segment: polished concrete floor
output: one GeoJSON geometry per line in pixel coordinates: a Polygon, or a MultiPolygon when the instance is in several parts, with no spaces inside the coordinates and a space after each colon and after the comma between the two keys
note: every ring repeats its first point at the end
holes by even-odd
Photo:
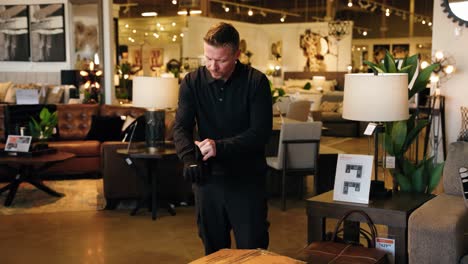
{"type": "MultiPolygon", "coordinates": [[[[160,215],[156,221],[151,220],[150,213],[144,212],[135,216],[129,216],[128,210],[71,212],[35,214],[23,214],[0,216],[0,263],[4,264],[17,263],[71,263],[113,263],[187,263],[203,255],[203,247],[198,237],[193,207],[176,207],[177,216],[170,216],[166,211],[160,210],[160,215]]],[[[297,200],[288,200],[288,210],[284,212],[279,209],[279,199],[273,199],[269,202],[270,238],[270,245],[269,250],[283,255],[292,256],[301,248],[306,245],[307,235],[307,221],[304,202],[297,200]]],[[[350,153],[367,154],[368,150],[368,142],[366,138],[362,138],[342,141],[324,137],[322,142],[350,153]]]]}

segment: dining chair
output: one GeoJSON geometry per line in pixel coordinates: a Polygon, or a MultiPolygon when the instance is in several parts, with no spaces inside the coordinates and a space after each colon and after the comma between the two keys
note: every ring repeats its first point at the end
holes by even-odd
{"type": "Polygon", "coordinates": [[[311,101],[303,100],[297,100],[299,101],[294,101],[290,103],[289,102],[288,109],[286,115],[286,117],[292,119],[300,121],[307,121],[309,116],[311,104],[311,101]]]}
{"type": "Polygon", "coordinates": [[[276,173],[281,173],[281,207],[283,211],[286,209],[286,177],[289,175],[299,175],[302,177],[301,182],[300,197],[303,198],[304,184],[304,177],[308,175],[314,175],[314,189],[317,185],[318,160],[322,122],[284,122],[281,127],[277,157],[267,157],[267,163],[271,170],[276,173]]]}
{"type": "Polygon", "coordinates": [[[291,102],[291,98],[288,96],[281,96],[283,97],[279,97],[273,106],[273,112],[278,114],[279,115],[284,115],[287,113],[289,105],[291,102]]]}

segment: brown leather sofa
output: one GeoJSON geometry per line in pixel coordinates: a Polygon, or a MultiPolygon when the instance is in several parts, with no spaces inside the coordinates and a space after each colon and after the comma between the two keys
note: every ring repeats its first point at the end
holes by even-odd
{"type": "MultiPolygon", "coordinates": [[[[125,116],[129,115],[136,118],[144,113],[145,109],[140,108],[92,104],[60,104],[56,105],[47,105],[47,108],[56,109],[58,116],[58,137],[55,138],[48,142],[49,146],[58,150],[72,153],[77,155],[73,158],[54,165],[45,172],[49,175],[66,175],[89,174],[99,175],[101,172],[101,146],[102,142],[95,140],[88,140],[86,139],[91,127],[92,119],[92,115],[101,116],[125,116]]],[[[8,134],[12,133],[18,125],[14,122],[24,122],[26,117],[28,121],[31,115],[38,114],[34,112],[46,105],[0,105],[0,121],[3,117],[4,122],[0,122],[0,129],[2,140],[4,143],[8,134]]]]}
{"type": "MultiPolygon", "coordinates": [[[[121,199],[132,199],[139,198],[142,192],[142,182],[133,168],[128,166],[121,155],[117,154],[116,150],[126,148],[128,143],[117,141],[107,141],[103,142],[86,139],[91,127],[93,115],[104,117],[117,116],[131,116],[136,118],[144,114],[145,109],[141,108],[109,105],[87,104],[59,104],[55,105],[23,105],[0,105],[0,140],[5,141],[8,134],[15,130],[16,119],[29,120],[31,115],[37,114],[38,110],[45,106],[57,111],[58,117],[58,137],[48,143],[50,147],[63,151],[74,153],[75,157],[52,166],[44,173],[48,175],[59,175],[64,177],[78,175],[93,176],[98,177],[103,176],[104,195],[107,201],[107,208],[113,208],[121,199]],[[14,117],[10,115],[22,115],[23,117],[14,117]]],[[[183,181],[182,172],[182,163],[175,156],[162,161],[158,172],[164,177],[159,177],[161,189],[161,197],[173,203],[188,202],[191,198],[191,185],[183,181]]],[[[174,113],[166,113],[166,140],[172,140],[172,127],[174,120],[174,113]]],[[[0,176],[7,177],[6,172],[0,169],[0,176]]]]}
{"type": "MultiPolygon", "coordinates": [[[[104,194],[106,201],[106,209],[114,209],[121,200],[127,200],[140,198],[143,192],[144,194],[143,179],[137,175],[136,166],[140,173],[146,173],[146,167],[142,160],[133,160],[135,167],[130,167],[125,161],[125,157],[117,153],[117,149],[124,149],[128,147],[128,143],[118,142],[103,142],[101,146],[101,170],[103,178],[104,190],[104,194]]],[[[193,202],[193,197],[190,183],[184,181],[182,174],[183,172],[183,165],[177,156],[165,157],[158,165],[158,169],[152,177],[157,177],[158,181],[158,194],[159,198],[166,202],[173,204],[179,204],[184,203],[189,204],[193,202]]],[[[174,113],[166,113],[165,122],[166,129],[165,134],[166,140],[171,141],[173,133],[172,131],[175,115],[174,113]]],[[[132,149],[137,148],[144,147],[144,142],[139,142],[132,145],[132,149]]]]}

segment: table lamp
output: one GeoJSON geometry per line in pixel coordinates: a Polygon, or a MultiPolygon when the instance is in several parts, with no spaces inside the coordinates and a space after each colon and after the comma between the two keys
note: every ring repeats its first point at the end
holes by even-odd
{"type": "Polygon", "coordinates": [[[133,78],[133,106],[145,108],[148,110],[145,113],[146,124],[145,129],[145,137],[147,149],[150,152],[155,152],[159,149],[163,149],[165,141],[165,111],[168,109],[172,109],[177,108],[179,87],[178,86],[178,80],[175,78],[147,77],[138,76],[133,78]]]}
{"type": "Polygon", "coordinates": [[[383,122],[388,122],[406,120],[409,118],[408,83],[408,75],[405,73],[384,73],[376,74],[371,73],[367,74],[345,74],[344,94],[343,105],[343,118],[351,120],[360,121],[375,122],[377,125],[374,132],[374,179],[371,183],[371,197],[382,196],[386,196],[392,194],[385,189],[383,181],[378,181],[378,133],[383,131],[383,122]]]}

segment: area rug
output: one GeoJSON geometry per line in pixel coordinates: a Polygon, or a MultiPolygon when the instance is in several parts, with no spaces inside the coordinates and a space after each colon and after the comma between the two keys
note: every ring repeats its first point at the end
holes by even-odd
{"type": "MultiPolygon", "coordinates": [[[[72,211],[80,211],[99,210],[104,208],[105,204],[105,200],[103,194],[103,188],[102,179],[80,179],[76,180],[68,180],[44,181],[45,184],[58,192],[65,194],[63,197],[53,197],[42,191],[27,183],[22,183],[18,190],[11,206],[5,208],[4,204],[8,191],[5,192],[0,195],[0,215],[23,214],[46,213],[72,211]]],[[[0,187],[6,185],[6,183],[0,183],[0,187]]]]}

